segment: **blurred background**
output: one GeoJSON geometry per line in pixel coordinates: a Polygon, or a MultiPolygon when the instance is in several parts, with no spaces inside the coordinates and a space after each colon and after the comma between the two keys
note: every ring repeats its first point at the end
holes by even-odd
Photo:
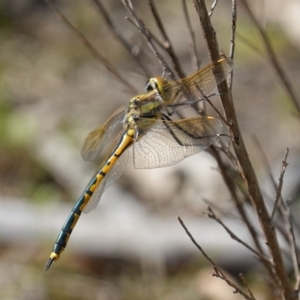
{"type": "MultiPolygon", "coordinates": [[[[196,155],[175,166],[156,170],[134,170],[131,157],[124,175],[105,192],[96,210],[81,217],[61,258],[45,273],[44,268],[56,238],[71,209],[97,168],[98,163],[84,163],[80,154],[83,143],[88,133],[104,122],[113,111],[123,105],[136,94],[113,77],[93,55],[73,31],[41,0],[0,0],[0,292],[2,299],[240,299],[226,284],[211,276],[212,270],[192,243],[177,220],[177,215],[181,217],[196,239],[218,264],[222,266],[233,279],[240,271],[246,274],[258,298],[267,296],[268,292],[262,275],[258,276],[259,264],[250,253],[229,238],[223,229],[203,213],[208,203],[216,206],[223,220],[239,236],[250,242],[247,231],[235,216],[234,207],[213,158],[205,152],[196,155]]],[[[299,121],[293,104],[285,93],[264,52],[264,48],[257,31],[243,10],[238,7],[238,16],[233,91],[237,114],[245,141],[266,199],[272,203],[274,196],[254,136],[258,139],[272,167],[274,178],[278,179],[282,162],[287,146],[290,150],[283,192],[284,199],[293,198],[296,214],[299,180],[299,121]]],[[[125,19],[127,12],[120,1],[102,1],[113,21],[132,46],[131,52],[141,59],[147,68],[148,74],[144,73],[124,47],[120,44],[90,1],[58,1],[54,2],[71,22],[75,24],[106,59],[110,61],[138,92],[142,94],[148,76],[162,75],[162,69],[139,31],[125,19]]],[[[300,67],[299,2],[267,1],[251,1],[254,12],[267,31],[281,61],[299,96],[300,67]]],[[[194,72],[190,51],[190,40],[181,1],[156,1],[162,20],[186,74],[194,72]]],[[[221,50],[229,55],[231,24],[231,1],[220,1],[212,17],[221,50]]],[[[198,53],[204,67],[208,62],[208,56],[192,1],[186,1],[197,40],[198,53]]],[[[147,1],[133,1],[136,11],[153,33],[159,35],[147,1]]],[[[215,97],[212,101],[220,108],[219,98],[215,97]]],[[[206,1],[209,8],[213,1],[206,1]]]]}

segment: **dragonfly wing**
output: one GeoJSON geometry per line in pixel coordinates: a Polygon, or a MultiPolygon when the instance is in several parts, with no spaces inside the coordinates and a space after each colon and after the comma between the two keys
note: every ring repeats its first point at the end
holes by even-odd
{"type": "Polygon", "coordinates": [[[90,161],[94,160],[99,157],[99,155],[104,147],[118,131],[120,131],[123,126],[123,122],[125,115],[126,111],[126,107],[124,106],[114,112],[105,123],[101,126],[97,128],[88,135],[86,139],[83,147],[81,152],[82,158],[86,161],[90,161]]]}
{"type": "Polygon", "coordinates": [[[142,168],[149,169],[170,166],[178,163],[187,157],[195,154],[203,150],[213,143],[217,138],[221,131],[222,123],[217,119],[209,116],[205,117],[198,116],[193,118],[173,121],[163,120],[141,119],[139,121],[138,127],[141,128],[145,127],[145,133],[142,132],[140,138],[134,145],[134,164],[136,168],[142,168]],[[154,124],[149,128],[151,121],[154,124]]]}
{"type": "Polygon", "coordinates": [[[167,105],[180,108],[197,102],[201,100],[218,85],[227,78],[230,73],[232,69],[233,64],[231,59],[223,57],[219,60],[208,65],[197,72],[191,75],[186,78],[173,82],[169,82],[162,87],[161,93],[163,98],[167,100],[167,105]]]}
{"type": "Polygon", "coordinates": [[[89,202],[85,208],[83,213],[87,213],[96,208],[104,191],[111,185],[116,181],[117,181],[124,171],[126,167],[128,160],[128,150],[126,150],[119,158],[113,166],[112,168],[106,175],[100,184],[93,194],[89,202]]]}

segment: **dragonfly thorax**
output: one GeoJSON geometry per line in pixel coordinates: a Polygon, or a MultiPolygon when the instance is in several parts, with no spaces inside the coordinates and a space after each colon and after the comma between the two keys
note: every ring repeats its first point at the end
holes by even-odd
{"type": "Polygon", "coordinates": [[[133,119],[136,120],[140,118],[157,118],[162,108],[163,101],[160,95],[156,89],[152,91],[151,91],[146,94],[137,96],[131,99],[127,110],[127,116],[131,115],[133,119]]]}

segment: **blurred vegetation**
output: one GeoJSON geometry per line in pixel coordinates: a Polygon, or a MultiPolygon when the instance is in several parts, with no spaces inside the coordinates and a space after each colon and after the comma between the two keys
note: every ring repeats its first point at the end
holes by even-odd
{"type": "MultiPolygon", "coordinates": [[[[81,187],[86,182],[78,182],[50,167],[59,158],[61,147],[50,151],[51,162],[41,155],[40,148],[54,136],[65,140],[68,145],[65,156],[78,159],[78,169],[84,169],[80,156],[80,148],[86,134],[104,121],[115,108],[125,104],[131,96],[121,84],[111,77],[73,33],[42,0],[12,1],[0,1],[0,200],[4,207],[14,198],[20,199],[22,204],[32,204],[37,213],[64,202],[74,203],[77,192],[72,189],[77,184],[81,187]]],[[[215,299],[213,294],[204,294],[205,286],[213,286],[210,269],[205,266],[203,261],[193,257],[177,257],[171,262],[144,262],[138,257],[134,260],[111,257],[92,257],[85,253],[76,253],[70,248],[51,272],[44,273],[44,267],[54,238],[53,234],[41,229],[43,220],[36,227],[38,233],[21,237],[19,232],[14,235],[9,228],[0,228],[0,299],[8,299],[125,299],[215,299]],[[202,271],[211,280],[202,284],[202,271]]],[[[259,174],[262,167],[251,139],[253,133],[257,134],[271,161],[276,161],[287,146],[294,147],[294,153],[299,152],[298,133],[298,122],[291,116],[293,109],[290,101],[277,83],[272,71],[263,70],[267,64],[260,54],[264,50],[257,32],[241,10],[238,20],[238,33],[249,40],[259,53],[237,39],[236,67],[234,91],[236,95],[238,115],[249,146],[250,153],[259,174]],[[263,126],[262,119],[269,121],[263,126]]],[[[86,1],[54,1],[68,18],[93,42],[102,54],[116,66],[142,92],[145,78],[120,44],[114,39],[93,7],[86,1]]],[[[184,23],[181,4],[168,1],[156,1],[179,56],[187,72],[191,71],[189,40],[184,38],[188,31],[182,29],[184,23]]],[[[291,42],[279,23],[272,22],[265,27],[276,50],[293,76],[293,81],[298,82],[300,78],[299,51],[291,42]]],[[[124,17],[126,13],[119,1],[105,1],[110,13],[128,39],[149,58],[145,43],[140,35],[124,17]]],[[[223,46],[228,48],[231,17],[229,4],[220,3],[213,17],[223,46]]],[[[252,275],[250,270],[247,278],[261,299],[268,299],[268,289],[261,284],[262,279],[252,275]]],[[[137,11],[150,28],[154,27],[147,1],[135,1],[137,11]]],[[[176,212],[186,213],[193,210],[183,200],[167,210],[176,216],[176,212]]],[[[129,175],[125,174],[121,185],[137,195],[129,175]]],[[[202,35],[191,2],[189,7],[197,37],[202,35]]],[[[159,63],[149,60],[154,74],[161,72],[159,63]]],[[[10,215],[9,218],[19,221],[21,225],[26,224],[21,215],[10,215]]],[[[228,297],[224,294],[222,300],[242,298],[229,291],[228,297]]],[[[199,55],[204,56],[206,52],[204,43],[199,41],[199,55]]],[[[149,201],[140,199],[141,203],[151,209],[149,201]]],[[[95,165],[88,169],[90,176],[95,169],[95,165]]],[[[157,187],[148,187],[148,191],[157,187]]],[[[203,211],[194,213],[200,215],[203,211]]]]}

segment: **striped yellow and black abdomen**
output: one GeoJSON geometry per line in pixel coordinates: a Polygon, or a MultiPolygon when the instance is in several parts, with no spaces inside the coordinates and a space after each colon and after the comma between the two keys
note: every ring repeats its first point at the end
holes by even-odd
{"type": "Polygon", "coordinates": [[[63,251],[67,244],[71,234],[75,226],[78,221],[81,214],[89,202],[94,193],[98,188],[102,182],[106,175],[112,168],[118,159],[130,144],[132,144],[134,140],[134,129],[129,130],[122,135],[119,141],[109,157],[99,171],[91,181],[71,211],[65,223],[62,228],[60,233],[51,252],[50,257],[46,265],[46,270],[49,269],[53,261],[58,260],[60,255],[63,251]]]}

